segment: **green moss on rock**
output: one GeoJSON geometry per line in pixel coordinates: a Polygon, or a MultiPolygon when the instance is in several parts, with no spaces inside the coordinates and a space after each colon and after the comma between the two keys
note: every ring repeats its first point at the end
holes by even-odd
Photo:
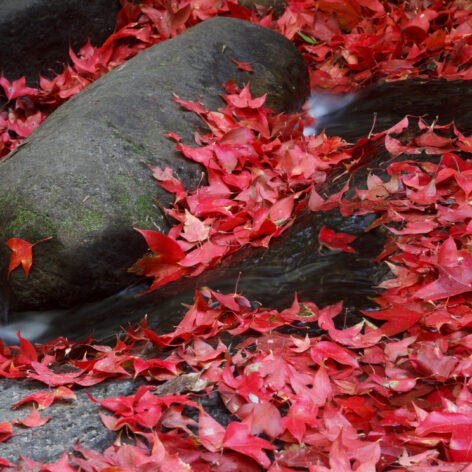
{"type": "MultiPolygon", "coordinates": [[[[34,211],[30,209],[20,207],[17,209],[13,218],[7,222],[2,232],[5,236],[5,238],[16,237],[31,239],[34,238],[41,238],[49,236],[55,236],[56,232],[53,224],[49,215],[34,211]]],[[[31,240],[30,242],[35,242],[31,240]]]]}

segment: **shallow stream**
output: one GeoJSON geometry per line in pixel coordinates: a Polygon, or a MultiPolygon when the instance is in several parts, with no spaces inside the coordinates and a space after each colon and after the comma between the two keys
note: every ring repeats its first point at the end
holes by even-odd
{"type": "Polygon", "coordinates": [[[284,308],[290,305],[296,291],[300,300],[311,300],[323,306],[343,299],[352,317],[357,309],[372,306],[367,297],[375,295],[374,287],[386,272],[371,261],[382,247],[382,242],[369,233],[360,237],[353,246],[360,251],[361,256],[345,253],[334,253],[323,255],[318,246],[318,234],[323,224],[359,235],[373,218],[354,218],[348,221],[333,212],[329,214],[304,215],[284,236],[268,249],[249,249],[227,260],[223,266],[196,278],[175,282],[146,295],[140,295],[146,288],[145,284],[132,287],[102,301],[86,304],[73,309],[39,312],[12,313],[8,324],[0,329],[3,340],[8,343],[15,343],[17,330],[21,329],[21,336],[35,342],[44,342],[59,336],[66,336],[74,340],[80,340],[93,333],[96,339],[103,340],[118,332],[120,326],[126,326],[130,323],[137,324],[147,313],[149,326],[161,333],[170,331],[177,323],[184,310],[182,303],[191,305],[196,287],[208,286],[223,293],[241,292],[250,300],[272,308],[284,308]]]}
{"type": "MultiPolygon", "coordinates": [[[[182,304],[191,304],[196,287],[207,285],[224,293],[241,292],[250,300],[268,307],[281,308],[289,306],[296,291],[300,300],[310,300],[322,306],[343,300],[347,314],[340,323],[353,324],[359,320],[358,310],[374,308],[370,298],[377,293],[375,286],[390,275],[385,265],[372,262],[383,246],[384,234],[379,230],[367,233],[363,232],[375,216],[343,218],[335,211],[302,215],[287,233],[268,249],[248,249],[228,259],[222,266],[195,278],[176,282],[143,296],[139,295],[146,289],[145,282],[99,302],[90,303],[72,309],[40,312],[10,313],[9,323],[0,328],[0,337],[8,344],[17,342],[16,332],[20,329],[22,336],[33,342],[45,342],[62,335],[74,340],[84,339],[92,333],[96,340],[111,341],[120,330],[120,326],[139,323],[146,314],[149,326],[160,333],[168,332],[177,324],[185,310],[182,304]],[[337,253],[319,249],[318,234],[323,225],[335,230],[359,235],[353,246],[360,254],[337,253]]],[[[373,128],[376,132],[388,128],[402,119],[406,114],[421,115],[427,114],[431,122],[439,115],[439,123],[448,123],[454,118],[460,130],[466,135],[472,133],[472,87],[466,82],[433,81],[425,84],[417,81],[407,81],[376,86],[356,95],[335,96],[331,94],[313,95],[310,101],[310,108],[317,121],[314,128],[318,132],[325,128],[328,135],[339,135],[352,142],[367,135],[373,128]]],[[[371,168],[381,168],[386,156],[380,153],[355,177],[356,185],[360,185],[371,168]]]]}

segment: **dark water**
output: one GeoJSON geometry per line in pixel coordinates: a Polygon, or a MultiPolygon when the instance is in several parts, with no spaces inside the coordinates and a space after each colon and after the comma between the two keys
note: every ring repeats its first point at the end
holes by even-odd
{"type": "Polygon", "coordinates": [[[376,294],[373,288],[386,273],[385,268],[371,261],[383,246],[383,235],[376,233],[362,234],[363,229],[372,221],[371,217],[344,219],[334,211],[326,214],[306,214],[299,219],[283,238],[279,239],[270,249],[252,248],[230,258],[221,266],[196,278],[176,282],[143,296],[138,295],[146,289],[146,285],[135,286],[105,300],[84,305],[73,309],[56,311],[15,313],[11,314],[9,324],[0,329],[1,337],[7,342],[16,343],[16,332],[20,328],[23,337],[36,342],[44,342],[59,336],[66,336],[74,340],[82,339],[93,333],[96,339],[105,340],[119,331],[119,327],[138,323],[147,313],[149,326],[162,333],[170,331],[180,318],[183,311],[182,303],[191,304],[197,287],[208,286],[223,293],[241,292],[250,300],[265,306],[282,309],[290,305],[296,291],[300,300],[312,300],[323,305],[344,300],[351,317],[355,317],[356,308],[372,306],[367,298],[376,294]],[[321,250],[318,246],[318,233],[323,225],[361,236],[353,245],[361,254],[359,255],[321,250]]]}
{"type": "Polygon", "coordinates": [[[431,79],[427,80],[413,80],[399,81],[380,84],[342,99],[346,100],[340,108],[329,113],[324,114],[316,124],[317,130],[326,129],[328,136],[340,136],[349,141],[354,142],[359,138],[367,136],[371,130],[375,133],[387,129],[397,123],[407,114],[414,116],[424,116],[426,122],[431,123],[437,119],[437,124],[447,124],[454,120],[459,130],[466,135],[472,134],[472,81],[451,81],[431,79]]]}
{"type": "MultiPolygon", "coordinates": [[[[249,299],[266,306],[280,309],[289,306],[296,291],[300,300],[310,300],[322,306],[343,300],[346,307],[345,323],[351,325],[359,320],[358,310],[375,307],[369,299],[378,293],[374,287],[390,275],[385,265],[372,262],[383,246],[384,236],[381,230],[363,233],[375,215],[345,219],[335,211],[302,215],[288,232],[268,249],[249,249],[228,259],[223,265],[196,278],[176,282],[147,295],[141,296],[147,285],[132,287],[108,299],[67,310],[42,312],[11,313],[9,324],[0,328],[0,336],[8,343],[16,343],[16,330],[21,329],[22,336],[35,342],[45,342],[59,336],[66,336],[76,341],[93,334],[97,340],[110,341],[120,331],[120,327],[138,323],[147,314],[149,326],[161,333],[169,332],[178,322],[184,311],[182,304],[191,304],[196,287],[208,286],[223,293],[240,292],[249,299]],[[360,235],[353,245],[360,254],[336,253],[318,249],[318,234],[323,225],[335,230],[360,235]]],[[[379,85],[358,94],[349,96],[319,95],[311,97],[311,107],[319,119],[315,124],[316,130],[325,129],[328,135],[338,135],[353,142],[368,135],[373,126],[375,115],[375,132],[391,127],[407,114],[424,115],[432,122],[438,116],[439,123],[443,124],[455,119],[459,129],[467,135],[472,133],[472,88],[470,82],[420,81],[406,81],[379,85]]],[[[364,189],[365,177],[373,168],[381,172],[388,157],[382,149],[373,147],[369,162],[353,176],[352,185],[364,189]]],[[[339,180],[326,191],[337,191],[344,183],[339,180]]]]}

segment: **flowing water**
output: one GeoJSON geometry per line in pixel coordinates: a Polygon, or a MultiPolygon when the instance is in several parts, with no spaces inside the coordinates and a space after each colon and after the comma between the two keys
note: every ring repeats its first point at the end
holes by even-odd
{"type": "MultiPolygon", "coordinates": [[[[83,339],[92,333],[97,340],[111,341],[121,327],[139,323],[144,316],[148,315],[148,325],[160,333],[168,332],[178,323],[185,309],[182,304],[191,304],[196,287],[208,286],[223,293],[240,292],[250,300],[266,306],[280,309],[289,306],[296,291],[300,300],[310,300],[322,306],[344,300],[347,316],[341,321],[351,325],[359,320],[358,309],[372,309],[371,297],[378,293],[374,287],[389,275],[386,265],[372,262],[383,246],[384,236],[381,229],[364,234],[365,229],[375,217],[370,215],[345,219],[334,210],[330,212],[302,215],[287,233],[267,249],[251,248],[231,257],[221,266],[196,278],[175,282],[146,295],[140,295],[146,288],[146,284],[129,288],[107,299],[66,310],[38,312],[10,313],[9,323],[0,328],[0,337],[8,344],[17,342],[16,332],[20,329],[22,336],[34,342],[45,342],[59,336],[66,336],[73,340],[83,339]],[[318,245],[318,234],[323,225],[335,230],[360,236],[353,245],[359,254],[320,252],[318,245]]],[[[437,81],[425,84],[415,80],[377,86],[355,95],[316,94],[310,98],[310,111],[317,120],[312,131],[326,129],[327,135],[338,135],[352,141],[365,136],[373,129],[377,131],[388,128],[402,119],[405,114],[428,115],[432,122],[439,113],[441,123],[450,122],[454,117],[463,133],[472,133],[472,88],[469,83],[437,81]]],[[[372,163],[372,168],[381,167],[387,156],[379,151],[372,163]]],[[[361,185],[366,175],[366,170],[355,176],[355,185],[361,185]]]]}
{"type": "Polygon", "coordinates": [[[8,324],[0,329],[0,334],[6,343],[17,343],[16,333],[20,328],[22,337],[35,342],[44,342],[59,336],[66,336],[73,340],[83,339],[92,333],[96,339],[106,340],[119,331],[119,327],[138,323],[147,314],[149,326],[162,333],[170,331],[177,323],[184,311],[182,303],[191,304],[197,287],[208,286],[223,293],[242,292],[248,299],[269,307],[284,308],[290,305],[296,291],[300,300],[311,300],[324,305],[344,300],[352,318],[359,307],[367,308],[372,305],[367,298],[376,294],[374,287],[386,272],[371,260],[382,248],[382,238],[369,233],[362,236],[362,231],[373,219],[368,217],[345,220],[334,211],[327,214],[303,215],[284,236],[268,249],[251,248],[228,259],[223,266],[196,278],[175,282],[146,295],[140,295],[146,288],[145,284],[129,288],[116,295],[99,302],[90,303],[72,309],[40,312],[12,313],[8,324]],[[361,235],[353,246],[360,251],[361,256],[345,253],[332,253],[323,255],[318,247],[317,236],[323,224],[348,232],[361,235]]]}
{"type": "Polygon", "coordinates": [[[307,109],[310,116],[316,120],[312,126],[305,128],[304,133],[307,136],[320,132],[323,128],[323,120],[328,116],[342,115],[343,110],[355,100],[358,95],[354,93],[342,94],[327,92],[313,92],[308,102],[308,107],[307,109]]]}

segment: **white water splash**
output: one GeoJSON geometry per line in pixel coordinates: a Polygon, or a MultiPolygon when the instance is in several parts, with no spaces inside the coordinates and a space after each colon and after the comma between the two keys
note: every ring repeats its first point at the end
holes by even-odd
{"type": "Polygon", "coordinates": [[[321,92],[319,93],[313,93],[308,102],[308,112],[310,116],[316,120],[312,127],[306,127],[304,131],[304,136],[309,136],[317,133],[321,131],[317,125],[319,119],[329,114],[340,111],[351,103],[356,98],[356,93],[340,94],[329,92],[321,92]]]}
{"type": "Polygon", "coordinates": [[[33,343],[50,329],[51,323],[54,321],[48,312],[24,312],[24,318],[25,319],[7,323],[9,324],[0,327],[0,338],[5,345],[19,345],[19,340],[17,334],[21,332],[21,337],[27,339],[33,343]]]}

